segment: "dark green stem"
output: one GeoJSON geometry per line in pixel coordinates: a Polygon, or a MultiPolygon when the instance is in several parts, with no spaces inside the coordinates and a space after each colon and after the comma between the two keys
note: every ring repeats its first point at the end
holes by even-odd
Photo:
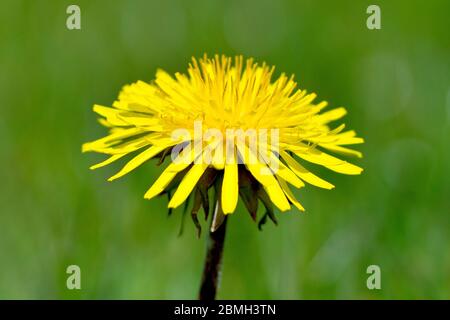
{"type": "Polygon", "coordinates": [[[223,252],[226,229],[226,224],[227,220],[225,216],[223,221],[215,231],[210,231],[208,235],[207,250],[199,295],[199,300],[210,301],[215,300],[218,289],[221,269],[223,252]]]}

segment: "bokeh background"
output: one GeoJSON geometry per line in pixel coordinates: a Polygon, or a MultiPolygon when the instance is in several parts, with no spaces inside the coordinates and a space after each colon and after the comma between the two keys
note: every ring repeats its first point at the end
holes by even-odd
{"type": "Polygon", "coordinates": [[[209,1],[3,1],[0,14],[0,299],[155,299],[196,298],[205,250],[205,236],[197,240],[193,225],[187,216],[183,235],[178,237],[182,209],[167,218],[165,197],[150,201],[143,200],[144,192],[156,178],[159,170],[151,162],[113,184],[106,181],[123,163],[92,172],[87,168],[102,159],[101,155],[81,154],[81,144],[106,134],[91,109],[94,103],[108,105],[115,99],[122,85],[141,79],[151,81],[158,66],[172,72],[185,70],[190,57],[216,53],[243,54],[277,66],[278,72],[294,73],[301,87],[317,93],[333,107],[344,105],[349,112],[345,122],[367,140],[360,148],[366,157],[353,161],[366,169],[361,176],[351,177],[315,169],[338,187],[331,192],[310,186],[296,193],[308,211],[278,214],[279,227],[268,223],[261,233],[242,207],[229,221],[219,299],[288,299],[385,299],[450,298],[450,171],[450,53],[449,22],[450,2],[446,0],[414,1],[292,1],[253,0],[209,1]],[[380,5],[382,12],[382,29],[374,32],[366,28],[366,8],[373,3],[380,5]],[[382,289],[370,291],[366,286],[366,267],[372,264],[380,265],[382,273],[382,289]],[[71,264],[80,265],[82,291],[66,289],[66,267],[71,264]],[[72,3],[81,7],[81,30],[68,30],[66,9],[72,3]]]}

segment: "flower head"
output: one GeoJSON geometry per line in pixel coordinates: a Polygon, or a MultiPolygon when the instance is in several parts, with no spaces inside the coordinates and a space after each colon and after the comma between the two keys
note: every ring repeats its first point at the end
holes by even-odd
{"type": "Polygon", "coordinates": [[[361,157],[361,153],[345,146],[364,142],[352,131],[344,131],[344,124],[331,127],[330,123],[343,117],[347,111],[341,107],[322,113],[328,102],[313,103],[317,95],[298,89],[294,79],[283,74],[272,82],[274,68],[265,64],[259,65],[251,59],[244,61],[240,55],[234,59],[224,56],[210,59],[206,57],[198,61],[193,58],[186,74],[176,73],[174,77],[161,70],[157,71],[155,80],[150,83],[140,81],[124,87],[112,107],[94,105],[94,111],[100,115],[100,123],[109,128],[109,135],[83,145],[83,152],[92,151],[111,155],[108,159],[90,168],[102,167],[130,154],[135,154],[116,175],[110,177],[110,181],[123,176],[156,156],[162,163],[167,155],[171,154],[171,161],[144,196],[149,199],[163,193],[170,194],[169,208],[178,207],[192,195],[194,202],[191,213],[197,226],[197,213],[203,205],[206,217],[209,210],[209,188],[214,189],[217,204],[212,229],[217,228],[226,214],[234,213],[239,196],[254,219],[260,201],[266,209],[262,222],[268,217],[275,221],[272,205],[283,211],[289,210],[292,205],[303,211],[303,207],[290,190],[289,184],[297,188],[304,187],[304,182],[326,189],[333,189],[333,185],[313,174],[298,161],[308,162],[323,166],[335,172],[352,175],[361,173],[362,169],[330,154],[335,153],[361,157]]]}

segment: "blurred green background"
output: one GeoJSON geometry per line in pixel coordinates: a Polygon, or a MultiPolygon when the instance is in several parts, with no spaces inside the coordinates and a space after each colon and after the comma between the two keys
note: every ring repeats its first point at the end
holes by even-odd
{"type": "Polygon", "coordinates": [[[351,177],[315,169],[338,187],[330,192],[309,186],[296,193],[308,211],[278,214],[279,226],[268,223],[261,233],[242,207],[229,221],[219,299],[288,299],[351,299],[450,298],[450,171],[450,74],[449,1],[284,1],[262,0],[202,1],[2,1],[0,15],[0,204],[0,298],[112,299],[153,299],[196,298],[203,264],[206,238],[196,239],[194,226],[187,217],[183,236],[177,237],[182,209],[167,218],[165,197],[150,201],[143,200],[143,194],[156,178],[159,170],[150,162],[118,181],[110,183],[105,180],[120,168],[123,162],[93,172],[87,168],[102,159],[101,155],[80,153],[81,144],[105,134],[91,108],[94,103],[108,105],[115,99],[122,85],[139,80],[151,81],[158,66],[172,72],[185,71],[190,58],[208,53],[242,54],[276,65],[278,72],[294,73],[300,87],[316,92],[333,107],[344,105],[349,112],[345,122],[367,140],[360,148],[366,157],[353,161],[366,169],[361,176],[351,177]],[[373,31],[366,29],[366,8],[373,3],[380,5],[382,12],[382,30],[373,31]],[[366,267],[372,264],[380,265],[382,273],[382,289],[370,291],[366,286],[366,267]],[[80,265],[82,291],[66,289],[66,267],[71,264],[80,265]],[[68,30],[66,8],[74,3],[81,7],[81,30],[68,30]]]}

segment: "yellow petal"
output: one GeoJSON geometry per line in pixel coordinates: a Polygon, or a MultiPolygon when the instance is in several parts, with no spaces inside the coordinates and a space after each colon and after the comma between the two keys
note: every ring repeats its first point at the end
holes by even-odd
{"type": "Polygon", "coordinates": [[[189,164],[176,164],[172,163],[166,168],[154,183],[145,194],[144,197],[146,199],[150,199],[154,197],[164,191],[164,190],[174,178],[177,174],[179,172],[185,169],[189,164]]]}
{"type": "Polygon", "coordinates": [[[347,162],[334,157],[319,150],[315,149],[311,149],[311,150],[305,153],[301,152],[293,152],[298,156],[307,161],[317,164],[321,165],[333,171],[344,174],[355,175],[359,174],[364,170],[357,166],[347,162]]]}
{"type": "Polygon", "coordinates": [[[269,196],[270,200],[282,211],[286,211],[290,209],[291,208],[285,194],[281,188],[278,182],[275,182],[277,183],[268,186],[264,186],[264,188],[269,196]]]}
{"type": "Polygon", "coordinates": [[[337,140],[336,144],[338,145],[342,145],[359,144],[364,143],[364,139],[357,137],[356,136],[356,132],[352,130],[348,130],[350,131],[343,132],[335,136],[337,140]]]}
{"type": "Polygon", "coordinates": [[[237,141],[236,145],[241,158],[248,169],[252,174],[255,178],[259,182],[263,185],[269,185],[275,183],[274,174],[266,164],[262,164],[257,158],[254,154],[243,142],[237,141]]]}
{"type": "Polygon", "coordinates": [[[157,127],[160,123],[160,119],[154,117],[150,115],[139,114],[127,112],[124,112],[117,115],[118,118],[128,125],[133,125],[139,127],[148,127],[153,128],[157,127]]]}
{"type": "Polygon", "coordinates": [[[93,110],[93,111],[102,116],[106,118],[106,121],[110,124],[114,126],[127,126],[130,125],[126,122],[125,122],[118,117],[118,115],[121,110],[116,109],[99,105],[94,105],[93,110]]]}
{"type": "Polygon", "coordinates": [[[294,204],[300,211],[305,211],[304,207],[303,207],[295,197],[289,188],[286,182],[282,179],[278,179],[280,185],[282,189],[288,198],[290,202],[294,204]]]}
{"type": "Polygon", "coordinates": [[[238,140],[236,144],[240,155],[242,160],[244,159],[247,168],[257,181],[261,183],[268,194],[271,200],[280,210],[285,211],[290,209],[289,201],[288,203],[285,195],[280,186],[273,173],[267,165],[260,162],[255,155],[245,144],[238,140]]]}
{"type": "Polygon", "coordinates": [[[85,143],[82,146],[82,152],[95,151],[99,149],[105,148],[124,139],[137,135],[144,132],[141,128],[136,128],[122,129],[122,128],[118,130],[107,136],[91,142],[85,143]]]}
{"type": "Polygon", "coordinates": [[[98,168],[103,167],[114,162],[115,161],[127,155],[127,153],[123,153],[125,154],[119,154],[110,156],[109,158],[97,164],[90,167],[91,170],[97,169],[98,168]]]}
{"type": "Polygon", "coordinates": [[[362,158],[362,153],[358,151],[343,147],[337,145],[329,144],[318,144],[322,147],[332,151],[346,155],[355,156],[359,158],[362,158]]]}
{"type": "Polygon", "coordinates": [[[287,167],[277,158],[275,156],[272,152],[271,154],[272,158],[271,162],[275,162],[277,167],[275,171],[275,175],[282,178],[283,179],[293,185],[297,188],[300,188],[304,186],[304,183],[300,180],[298,176],[287,167]]]}
{"type": "Polygon", "coordinates": [[[184,177],[173,196],[169,202],[168,207],[171,208],[175,208],[185,201],[201,177],[208,166],[207,164],[202,163],[200,164],[194,164],[192,167],[184,177]]]}
{"type": "Polygon", "coordinates": [[[94,151],[101,153],[109,154],[112,155],[127,154],[135,151],[151,144],[147,139],[146,136],[128,142],[116,144],[110,147],[100,148],[98,148],[94,151]]]}
{"type": "Polygon", "coordinates": [[[310,184],[322,188],[329,189],[333,189],[334,185],[318,177],[306,169],[302,166],[293,158],[285,151],[281,151],[281,155],[288,165],[292,171],[305,181],[310,184]]]}
{"type": "Polygon", "coordinates": [[[151,146],[151,147],[141,153],[132,159],[116,174],[108,179],[108,181],[112,181],[128,173],[136,168],[148,160],[152,158],[158,154],[166,148],[168,147],[166,146],[151,146]]]}
{"type": "Polygon", "coordinates": [[[322,124],[325,124],[335,120],[337,120],[341,118],[347,114],[347,112],[345,108],[341,107],[339,108],[333,109],[331,110],[316,116],[314,120],[322,124]]]}
{"type": "Polygon", "coordinates": [[[194,150],[190,150],[189,154],[183,152],[178,155],[177,159],[168,166],[144,195],[144,199],[150,199],[154,197],[164,191],[164,190],[178,173],[187,168],[194,160],[194,150]]]}
{"type": "Polygon", "coordinates": [[[225,161],[224,157],[223,144],[218,144],[218,146],[214,149],[213,153],[212,162],[213,167],[217,170],[223,170],[225,161]]]}
{"type": "Polygon", "coordinates": [[[238,200],[239,187],[238,182],[238,166],[236,162],[228,164],[225,165],[223,182],[222,187],[222,192],[221,196],[222,200],[222,207],[224,214],[233,213],[236,207],[238,200]]]}

